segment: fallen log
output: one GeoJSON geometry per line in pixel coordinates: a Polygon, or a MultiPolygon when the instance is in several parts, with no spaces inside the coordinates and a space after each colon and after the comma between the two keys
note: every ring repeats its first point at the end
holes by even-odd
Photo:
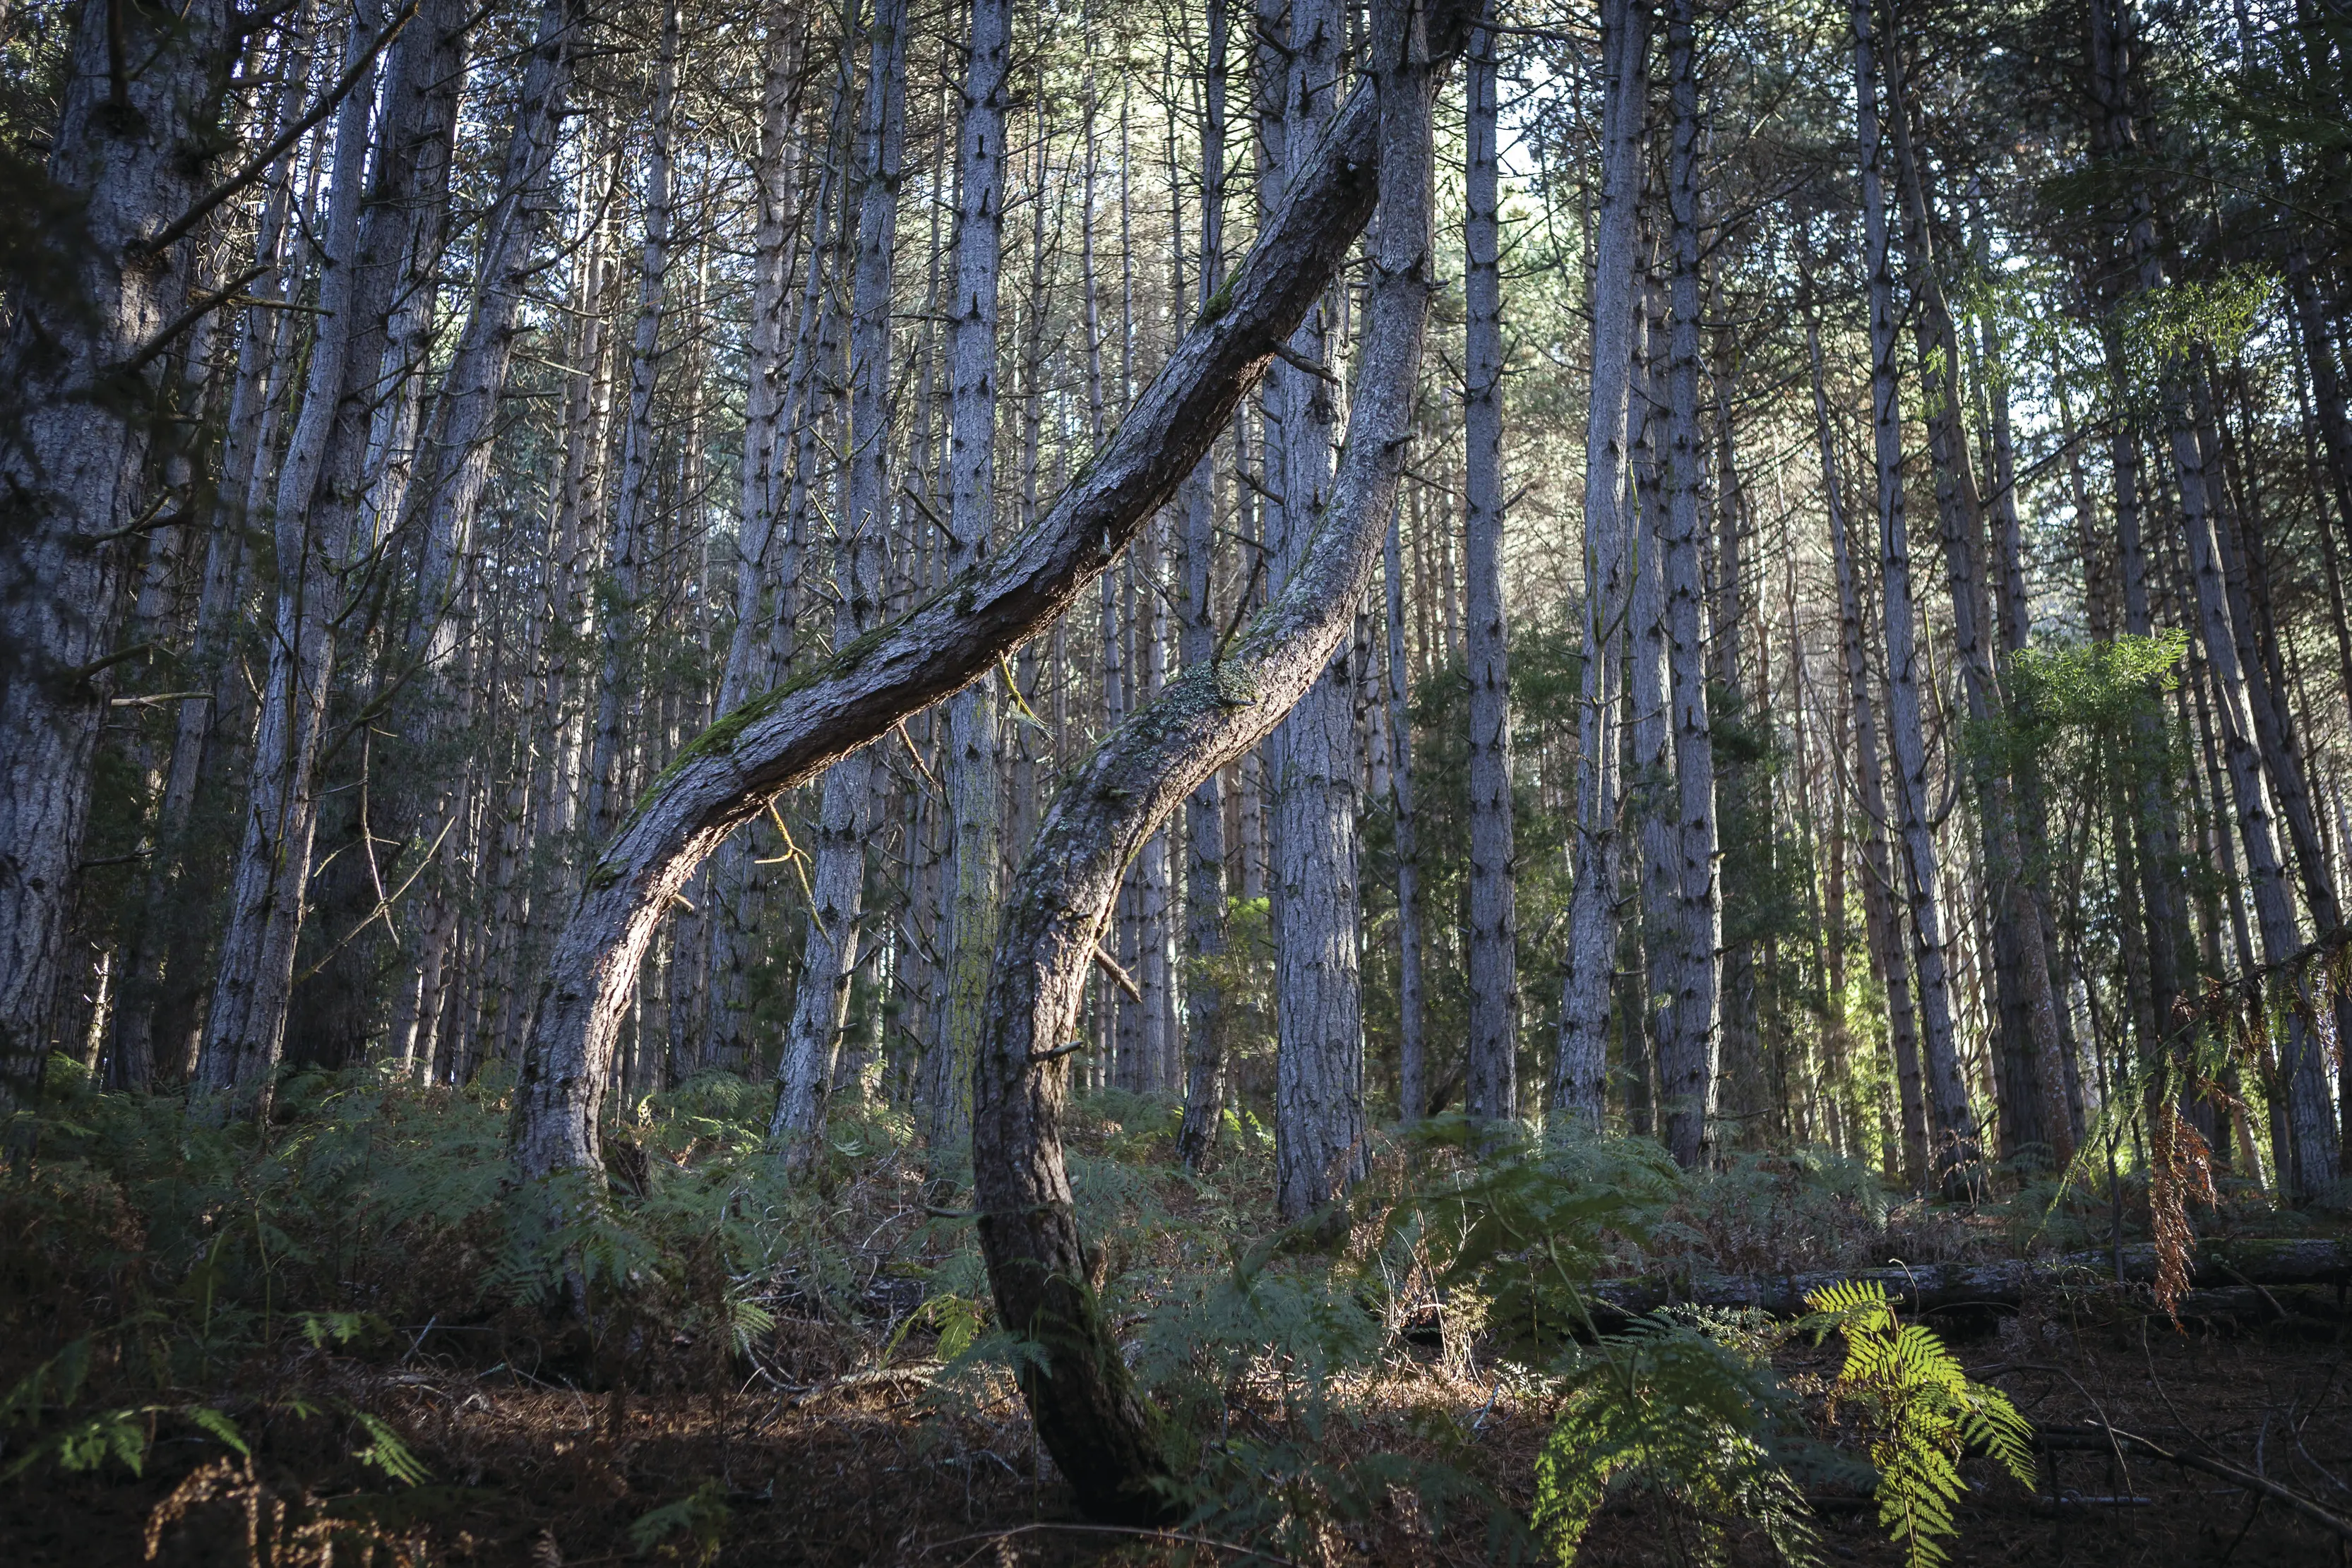
{"type": "MultiPolygon", "coordinates": [[[[1952,1308],[2020,1305],[2029,1297],[2063,1289],[2118,1282],[2117,1255],[2105,1249],[2033,1260],[1906,1264],[1877,1269],[1767,1275],[1683,1274],[1596,1281],[1593,1291],[1602,1307],[1633,1317],[1678,1302],[1723,1309],[1754,1308],[1782,1318],[1805,1312],[1804,1297],[1825,1285],[1849,1281],[1880,1282],[1897,1309],[1915,1313],[1952,1308]]],[[[2230,1240],[2206,1244],[2197,1253],[2189,1282],[2194,1288],[2264,1287],[2352,1282],[2352,1243],[2324,1238],[2230,1240]]],[[[2141,1245],[2121,1249],[2120,1281],[2134,1284],[2152,1283],[2157,1274],[2156,1249],[2141,1245]]]]}

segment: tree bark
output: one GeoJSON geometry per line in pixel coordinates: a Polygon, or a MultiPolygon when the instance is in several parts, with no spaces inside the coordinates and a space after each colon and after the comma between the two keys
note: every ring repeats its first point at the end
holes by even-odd
{"type": "MultiPolygon", "coordinates": [[[[1269,775],[1272,916],[1278,1036],[1275,1117],[1277,1210],[1285,1219],[1298,1220],[1342,1197],[1366,1170],[1361,993],[1357,943],[1360,916],[1356,835],[1359,805],[1349,674],[1343,657],[1335,662],[1275,732],[1265,753],[1269,775]]],[[[1329,361],[1338,328],[1336,301],[1328,295],[1290,338],[1286,362],[1271,371],[1265,396],[1269,424],[1279,425],[1280,447],[1269,441],[1269,478],[1279,450],[1277,493],[1270,515],[1272,581],[1277,591],[1303,559],[1332,482],[1332,434],[1339,413],[1330,384],[1313,372],[1329,361]]],[[[1344,14],[1331,0],[1293,0],[1288,11],[1283,131],[1286,181],[1297,180],[1333,118],[1344,28],[1344,14]]]]}
{"type": "MultiPolygon", "coordinates": [[[[1005,177],[1003,140],[1008,94],[1011,0],[973,0],[957,170],[958,204],[950,354],[949,572],[976,571],[986,559],[995,533],[993,449],[996,431],[998,303],[1005,177]]],[[[930,1168],[936,1176],[968,1136],[969,1083],[997,916],[1001,851],[1002,737],[993,685],[982,680],[961,691],[950,704],[947,788],[951,813],[953,892],[946,942],[949,973],[940,1061],[927,1108],[930,1168]]]]}
{"type": "MultiPolygon", "coordinates": [[[[889,515],[888,450],[892,280],[903,151],[907,0],[877,0],[870,29],[870,61],[862,138],[864,174],[852,285],[849,349],[850,408],[835,553],[835,658],[879,627],[886,591],[884,535],[889,515]]],[[[873,808],[875,759],[869,748],[845,757],[827,770],[823,789],[809,929],[779,1073],[781,1092],[770,1129],[775,1153],[790,1170],[805,1169],[819,1146],[854,977],[862,923],[867,827],[873,808]]]]}
{"type": "Polygon", "coordinates": [[[1666,506],[1663,536],[1675,782],[1674,916],[1671,939],[1678,946],[1672,998],[1674,1057],[1666,1061],[1665,1095],[1685,1107],[1668,1116],[1668,1147],[1685,1167],[1699,1165],[1712,1151],[1720,1031],[1718,954],[1722,922],[1718,898],[1716,771],[1708,704],[1699,516],[1703,446],[1698,419],[1700,270],[1697,158],[1701,130],[1695,65],[1694,0],[1671,0],[1667,38],[1674,126],[1669,183],[1673,256],[1666,506]]]}
{"type": "Polygon", "coordinates": [[[1376,120],[1369,90],[1359,89],[1230,283],[1221,290],[1090,465],[1075,476],[1035,528],[897,621],[727,714],[682,750],[587,874],[580,900],[551,957],[542,1004],[518,1086],[514,1158],[524,1176],[598,1165],[595,1121],[636,964],[670,895],[727,832],[759,811],[764,800],[888,730],[898,720],[994,670],[1000,653],[1051,624],[1104,570],[1197,462],[1321,288],[1370,214],[1375,189],[1371,148],[1376,120]]]}
{"type": "Polygon", "coordinates": [[[1626,781],[1627,810],[1634,819],[1639,862],[1641,980],[1634,991],[1635,1006],[1620,1022],[1628,1040],[1643,1038],[1657,1068],[1659,1130],[1672,1139],[1678,1135],[1696,1159],[1704,1124],[1702,1107],[1679,1093],[1692,1074],[1672,998],[1680,994],[1683,951],[1677,923],[1678,847],[1676,841],[1666,621],[1664,477],[1658,455],[1667,424],[1666,361],[1669,334],[1665,287],[1657,273],[1657,239],[1645,233],[1647,257],[1643,290],[1643,317],[1636,340],[1637,385],[1631,400],[1634,481],[1632,489],[1632,570],[1626,781]]]}
{"type": "Polygon", "coordinates": [[[1024,1356],[1020,1378],[1039,1433],[1090,1515],[1124,1521],[1157,1522],[1171,1507],[1154,1484],[1172,1472],[1154,1416],[1140,1404],[1090,1285],[1089,1252],[1077,1229],[1059,1133],[1081,991],[1127,861],[1201,779],[1262,737],[1317,680],[1349,630],[1379,555],[1407,438],[1430,294],[1430,96],[1421,31],[1387,3],[1375,21],[1382,213],[1373,245],[1374,279],[1348,440],[1329,509],[1281,590],[1220,660],[1190,669],[1100,747],[1052,806],[1008,898],[990,991],[975,1099],[975,1171],[981,1236],[1000,1321],[1037,1346],[1042,1364],[1024,1356]]]}
{"type": "Polygon", "coordinates": [[[1518,1004],[1508,639],[1502,568],[1505,529],[1502,455],[1504,360],[1498,241],[1496,34],[1475,33],[1465,62],[1468,91],[1465,298],[1465,646],[1468,683],[1470,856],[1466,952],[1470,1032],[1465,1048],[1465,1110],[1473,1118],[1507,1120],[1517,1116],[1517,1030],[1518,1004]]]}
{"type": "Polygon", "coordinates": [[[1577,768],[1577,818],[1559,1045],[1551,1083],[1551,1106],[1597,1130],[1605,1110],[1606,1056],[1616,945],[1614,872],[1622,725],[1620,674],[1628,591],[1625,499],[1629,480],[1629,423],[1637,295],[1637,235],[1652,13],[1645,0],[1605,0],[1601,10],[1603,38],[1602,192],[1594,240],[1594,306],[1586,452],[1582,685],[1577,768]]]}
{"type": "Polygon", "coordinates": [[[1956,1196],[1972,1188],[1980,1157],[1977,1130],[1960,1071],[1954,1031],[1937,852],[1929,810],[1927,767],[1916,657],[1916,618],[1903,492],[1901,436],[1895,359],[1895,310],[1882,170],[1884,152],[1876,99],[1880,78],[1870,0],[1854,0],[1853,15],[1869,299],[1880,569],[1884,588],[1890,731],[1906,873],[1902,894],[1908,901],[1923,1021],[1922,1067],[1935,1145],[1930,1151],[1937,1183],[1956,1196]]]}
{"type": "Polygon", "coordinates": [[[99,729],[112,688],[105,662],[115,651],[148,451],[171,374],[157,335],[184,314],[197,248],[184,240],[154,252],[147,242],[206,191],[211,161],[206,146],[240,38],[226,0],[195,0],[176,11],[87,0],[74,26],[68,82],[47,172],[52,193],[79,213],[78,234],[43,249],[70,283],[58,289],[10,288],[11,327],[0,358],[0,1137],[14,1162],[29,1150],[30,1126],[12,1121],[39,1092],[68,921],[76,903],[99,729]],[[143,64],[119,85],[110,78],[110,47],[143,64]]]}

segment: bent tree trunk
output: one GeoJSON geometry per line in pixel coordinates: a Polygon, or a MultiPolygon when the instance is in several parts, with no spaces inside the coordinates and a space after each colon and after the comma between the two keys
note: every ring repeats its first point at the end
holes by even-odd
{"type": "MultiPolygon", "coordinates": [[[[600,1166],[597,1121],[618,1032],[640,962],[668,900],[727,834],[759,812],[767,800],[886,732],[895,722],[987,674],[1002,653],[1051,624],[1097,579],[1198,462],[1346,255],[1375,204],[1377,111],[1369,88],[1358,88],[1228,287],[1218,293],[1090,466],[1073,480],[1035,527],[899,619],[730,711],[679,752],[586,875],[579,902],[550,956],[541,1006],[517,1083],[511,1155],[525,1179],[600,1166]]],[[[1461,0],[1445,0],[1431,19],[1458,50],[1463,26],[1461,0]]]]}
{"type": "Polygon", "coordinates": [[[1402,465],[1428,312],[1431,159],[1429,68],[1404,0],[1387,0],[1376,13],[1381,219],[1371,248],[1374,280],[1348,437],[1329,503],[1285,586],[1223,659],[1192,667],[1104,744],[1050,809],[1006,903],[986,1005],[975,1089],[974,1172],[981,1239],[1001,1322],[1037,1349],[1023,1362],[1022,1385],[1041,1437],[1092,1515],[1144,1521],[1164,1515],[1168,1461],[1091,1290],[1058,1132],[1084,983],[1117,895],[1122,868],[1200,781],[1265,736],[1314,683],[1350,628],[1376,564],[1402,465]]]}

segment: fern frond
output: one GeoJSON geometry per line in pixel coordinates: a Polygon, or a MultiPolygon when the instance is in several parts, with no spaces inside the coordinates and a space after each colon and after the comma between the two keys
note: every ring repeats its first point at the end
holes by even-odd
{"type": "Polygon", "coordinates": [[[1921,1324],[1899,1324],[1882,1287],[1843,1284],[1823,1287],[1807,1297],[1824,1330],[1834,1327],[1845,1336],[1848,1354],[1832,1394],[1854,1401],[1872,1413],[1876,1432],[1870,1454],[1878,1473],[1879,1522],[1904,1549],[1906,1568],[1938,1568],[1948,1560],[1946,1543],[1958,1534],[1953,1510],[1967,1484],[1957,1465],[1965,1444],[1979,1446],[2030,1490],[2033,1485],[2030,1427],[2003,1394],[1973,1382],[1940,1337],[1921,1324]]]}

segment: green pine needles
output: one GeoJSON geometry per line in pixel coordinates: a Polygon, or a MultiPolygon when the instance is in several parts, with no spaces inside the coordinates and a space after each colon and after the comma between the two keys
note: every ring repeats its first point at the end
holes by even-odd
{"type": "Polygon", "coordinates": [[[1948,1559],[1945,1542],[1958,1533],[1951,1509],[1966,1484],[1957,1468],[1963,1450],[1971,1447],[1988,1454],[2030,1491],[2035,1484],[2031,1427],[2004,1394],[1973,1382],[1936,1333],[1921,1325],[1899,1323],[1882,1283],[1845,1281],[1813,1291],[1805,1298],[1815,1315],[1804,1322],[1820,1337],[1834,1330],[1846,1339],[1847,1359],[1832,1391],[1832,1404],[1857,1411],[1871,1437],[1870,1457],[1878,1472],[1879,1521],[1905,1549],[1907,1568],[1938,1568],[1948,1559]]]}

